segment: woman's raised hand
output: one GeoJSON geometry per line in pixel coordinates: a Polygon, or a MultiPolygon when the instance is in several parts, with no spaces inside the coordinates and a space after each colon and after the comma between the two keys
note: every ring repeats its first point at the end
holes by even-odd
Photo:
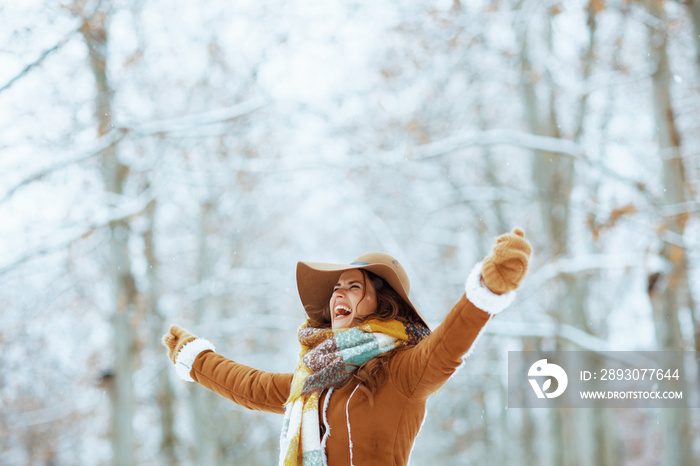
{"type": "Polygon", "coordinates": [[[504,294],[518,288],[527,271],[529,260],[532,250],[530,245],[524,237],[524,230],[515,227],[512,232],[497,236],[491,252],[483,261],[481,274],[484,284],[495,294],[504,294]]]}
{"type": "Polygon", "coordinates": [[[169,332],[164,335],[162,339],[163,344],[168,348],[168,356],[175,365],[178,353],[184,346],[197,338],[196,336],[176,325],[172,325],[169,330],[169,332]]]}

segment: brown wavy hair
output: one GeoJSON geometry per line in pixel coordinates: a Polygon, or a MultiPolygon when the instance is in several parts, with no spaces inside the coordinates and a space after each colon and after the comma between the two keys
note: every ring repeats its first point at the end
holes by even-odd
{"type": "MultiPolygon", "coordinates": [[[[406,323],[423,323],[414,311],[386,281],[374,273],[360,269],[363,274],[365,294],[367,287],[367,281],[371,282],[376,292],[377,308],[373,314],[354,320],[353,327],[371,319],[385,321],[397,320],[406,323]]],[[[355,383],[359,383],[359,388],[366,393],[371,405],[373,401],[373,394],[386,383],[389,373],[389,361],[399,352],[408,349],[417,344],[407,342],[366,362],[357,368],[346,380],[341,387],[355,383]]],[[[330,315],[330,303],[324,307],[324,315],[330,315]]]]}

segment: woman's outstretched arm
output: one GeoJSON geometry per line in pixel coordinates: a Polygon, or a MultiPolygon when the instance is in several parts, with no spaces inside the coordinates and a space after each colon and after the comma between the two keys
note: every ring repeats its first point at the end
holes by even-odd
{"type": "Polygon", "coordinates": [[[288,398],[293,374],[268,372],[258,370],[231,360],[215,352],[214,346],[207,340],[198,338],[180,327],[173,325],[163,339],[165,345],[180,377],[187,381],[194,381],[222,396],[248,409],[284,414],[284,404],[288,398]]]}
{"type": "Polygon", "coordinates": [[[411,350],[398,353],[392,362],[394,366],[392,381],[407,396],[422,397],[426,398],[448,380],[461,363],[463,357],[471,348],[489,320],[511,304],[515,297],[515,290],[520,284],[527,270],[531,248],[525,239],[522,230],[516,229],[509,233],[498,237],[491,253],[483,262],[476,265],[470,274],[465,284],[465,293],[442,322],[429,337],[423,340],[411,350]]]}

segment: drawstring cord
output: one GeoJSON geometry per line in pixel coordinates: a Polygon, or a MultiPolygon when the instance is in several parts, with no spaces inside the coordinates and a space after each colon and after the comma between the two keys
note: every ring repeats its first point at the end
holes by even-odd
{"type": "MultiPolygon", "coordinates": [[[[323,403],[322,412],[323,416],[322,417],[325,429],[325,431],[321,441],[321,447],[322,451],[325,451],[327,440],[330,434],[330,426],[328,421],[327,412],[331,396],[334,392],[334,388],[330,388],[327,393],[323,403]]],[[[352,392],[347,401],[345,409],[347,430],[348,432],[349,443],[350,465],[354,466],[353,461],[353,448],[350,423],[349,418],[349,405],[350,401],[359,387],[359,383],[352,392]]]]}
{"type": "Polygon", "coordinates": [[[351,428],[349,418],[349,414],[348,409],[350,401],[358,388],[359,388],[359,383],[352,392],[346,403],[346,407],[345,411],[346,415],[346,420],[349,440],[350,456],[350,465],[353,466],[353,447],[351,435],[351,428]]]}

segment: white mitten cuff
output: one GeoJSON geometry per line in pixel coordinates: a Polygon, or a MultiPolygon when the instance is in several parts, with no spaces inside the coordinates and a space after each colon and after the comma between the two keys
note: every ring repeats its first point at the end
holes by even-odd
{"type": "Polygon", "coordinates": [[[194,382],[190,375],[191,369],[196,357],[202,352],[208,350],[216,351],[214,345],[206,339],[197,338],[197,339],[191,341],[182,347],[177,356],[175,365],[176,371],[179,377],[186,381],[194,382]]]}
{"type": "Polygon", "coordinates": [[[515,290],[509,292],[501,295],[495,294],[484,285],[481,281],[482,262],[478,262],[474,267],[467,278],[465,285],[465,291],[467,299],[473,303],[477,308],[481,309],[490,314],[494,315],[506,309],[515,300],[516,294],[515,290]]]}

